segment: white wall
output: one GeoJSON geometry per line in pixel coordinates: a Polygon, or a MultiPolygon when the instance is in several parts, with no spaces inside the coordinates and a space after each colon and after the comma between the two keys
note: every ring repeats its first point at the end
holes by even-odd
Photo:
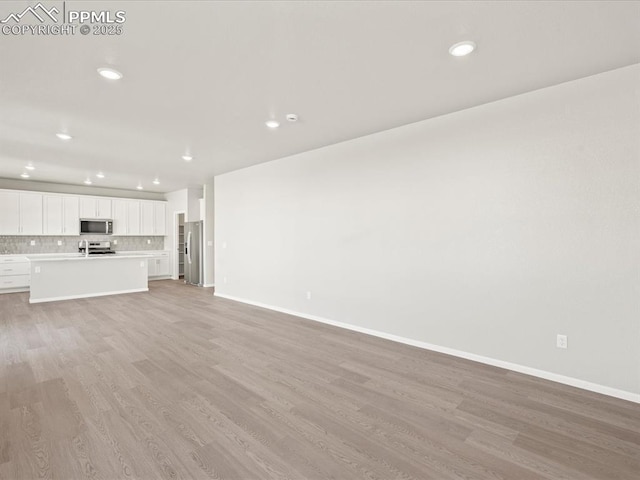
{"type": "Polygon", "coordinates": [[[235,297],[536,369],[638,395],[640,391],[640,175],[639,106],[640,65],[636,65],[222,175],[215,178],[216,244],[216,294],[235,297]],[[555,347],[558,332],[569,336],[568,350],[555,347]]]}
{"type": "Polygon", "coordinates": [[[203,200],[201,204],[201,216],[203,219],[203,240],[204,244],[203,249],[203,285],[209,287],[214,285],[214,225],[215,221],[214,198],[214,179],[210,178],[203,186],[203,200]]]}

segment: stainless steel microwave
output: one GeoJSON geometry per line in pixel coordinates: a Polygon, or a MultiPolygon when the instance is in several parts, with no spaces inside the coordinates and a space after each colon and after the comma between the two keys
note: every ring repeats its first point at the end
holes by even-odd
{"type": "Polygon", "coordinates": [[[80,235],[113,235],[113,220],[109,219],[80,219],[80,235]]]}

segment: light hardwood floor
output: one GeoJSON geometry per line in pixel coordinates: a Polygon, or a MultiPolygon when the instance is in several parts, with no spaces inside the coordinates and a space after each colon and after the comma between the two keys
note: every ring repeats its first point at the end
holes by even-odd
{"type": "Polygon", "coordinates": [[[210,291],[170,281],[153,282],[148,293],[29,305],[27,294],[0,295],[0,479],[127,479],[200,478],[259,479],[571,479],[640,479],[640,406],[516,373],[213,297],[210,291]]]}

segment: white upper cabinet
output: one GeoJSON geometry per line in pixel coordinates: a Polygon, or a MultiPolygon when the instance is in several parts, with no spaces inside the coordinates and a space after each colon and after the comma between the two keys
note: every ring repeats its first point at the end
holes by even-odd
{"type": "Polygon", "coordinates": [[[113,234],[123,236],[140,234],[140,202],[136,200],[127,200],[119,199],[112,202],[113,210],[114,229],[113,234]]]}
{"type": "Polygon", "coordinates": [[[19,193],[15,192],[0,192],[0,235],[18,235],[20,232],[20,220],[19,197],[19,193]]]}
{"type": "Polygon", "coordinates": [[[39,193],[15,192],[5,191],[0,193],[0,234],[5,235],[42,235],[43,231],[43,195],[39,193]]]}
{"type": "Polygon", "coordinates": [[[127,224],[128,220],[127,211],[127,200],[113,200],[112,204],[113,222],[113,234],[118,236],[127,235],[127,224]]]}
{"type": "Polygon", "coordinates": [[[79,235],[80,232],[79,227],[79,197],[64,196],[63,199],[63,235],[79,235]]]}
{"type": "Polygon", "coordinates": [[[39,193],[20,193],[20,218],[21,228],[20,233],[23,235],[42,235],[43,231],[43,195],[39,193]]]}
{"type": "Polygon", "coordinates": [[[92,197],[82,197],[79,202],[79,210],[80,218],[98,218],[96,214],[97,212],[97,200],[92,197]]]}
{"type": "Polygon", "coordinates": [[[162,236],[166,235],[166,204],[163,202],[155,202],[154,206],[155,226],[155,235],[162,236]]]}
{"type": "Polygon", "coordinates": [[[150,201],[141,201],[141,234],[145,235],[164,236],[166,231],[166,205],[164,202],[150,201]]]}
{"type": "Polygon", "coordinates": [[[111,199],[92,197],[80,197],[80,203],[79,209],[80,213],[80,218],[89,218],[108,219],[112,218],[112,203],[111,199]]]}
{"type": "Polygon", "coordinates": [[[44,195],[43,200],[44,211],[43,232],[46,235],[79,235],[79,198],[74,196],[48,195],[44,195]]]}
{"type": "Polygon", "coordinates": [[[132,200],[127,202],[128,226],[128,235],[140,235],[141,224],[140,211],[140,202],[136,200],[132,200]]]}
{"type": "Polygon", "coordinates": [[[134,199],[93,197],[89,196],[7,190],[0,190],[0,235],[79,235],[79,218],[100,219],[114,219],[113,235],[126,236],[142,235],[149,236],[164,236],[166,232],[166,202],[134,199]]]}
{"type": "Polygon", "coordinates": [[[112,217],[112,203],[111,199],[103,199],[99,198],[97,201],[97,218],[101,218],[108,219],[112,217]]]}
{"type": "Polygon", "coordinates": [[[147,201],[141,201],[141,235],[154,235],[154,220],[155,222],[154,213],[154,206],[153,202],[147,201]]]}

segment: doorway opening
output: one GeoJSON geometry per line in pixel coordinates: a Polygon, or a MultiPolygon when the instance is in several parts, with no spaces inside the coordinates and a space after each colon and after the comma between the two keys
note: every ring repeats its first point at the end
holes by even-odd
{"type": "Polygon", "coordinates": [[[184,279],[184,247],[185,243],[184,226],[184,221],[185,213],[176,213],[176,243],[177,273],[178,271],[177,279],[184,279]]]}

